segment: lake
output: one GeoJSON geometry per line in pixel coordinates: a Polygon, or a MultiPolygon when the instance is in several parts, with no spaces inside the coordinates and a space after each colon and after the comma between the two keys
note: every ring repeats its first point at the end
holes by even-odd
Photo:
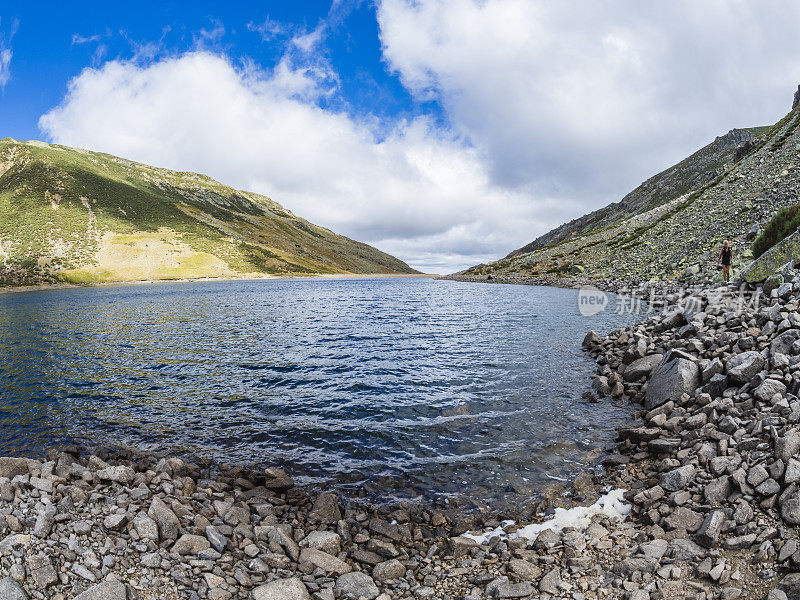
{"type": "Polygon", "coordinates": [[[614,439],[613,427],[630,421],[633,409],[606,401],[591,405],[580,397],[589,388],[594,362],[582,354],[580,344],[588,329],[606,332],[640,318],[606,311],[589,318],[577,313],[577,290],[515,285],[485,285],[419,278],[360,278],[356,279],[288,279],[156,284],[59,289],[0,295],[0,454],[39,455],[44,448],[72,443],[95,447],[127,446],[188,454],[227,463],[271,462],[285,466],[298,481],[311,485],[333,480],[339,488],[379,500],[422,497],[469,505],[509,506],[525,502],[544,483],[563,479],[590,464],[614,439]]]}

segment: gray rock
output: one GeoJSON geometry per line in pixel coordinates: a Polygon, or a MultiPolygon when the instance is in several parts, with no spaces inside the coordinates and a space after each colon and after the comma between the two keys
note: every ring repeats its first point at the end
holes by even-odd
{"type": "Polygon", "coordinates": [[[156,522],[144,513],[140,512],[134,517],[133,524],[136,531],[142,540],[158,542],[159,537],[158,528],[156,522]]]}
{"type": "Polygon", "coordinates": [[[119,483],[126,485],[132,483],[135,477],[135,471],[130,467],[122,465],[117,466],[110,466],[97,471],[97,476],[102,480],[106,480],[119,483]]]}
{"type": "Polygon", "coordinates": [[[329,524],[335,523],[342,519],[338,497],[335,493],[330,492],[326,492],[321,494],[315,501],[309,514],[308,519],[313,522],[317,522],[329,524]]]}
{"type": "Polygon", "coordinates": [[[721,505],[726,501],[731,492],[732,488],[729,476],[723,476],[713,480],[705,486],[703,491],[707,502],[713,505],[721,505]]]}
{"type": "Polygon", "coordinates": [[[332,573],[336,575],[341,575],[352,571],[352,567],[345,562],[334,556],[322,551],[310,548],[305,548],[300,552],[299,563],[307,562],[321,569],[327,573],[332,573]]]}
{"type": "Polygon", "coordinates": [[[33,535],[42,539],[48,537],[55,522],[56,507],[49,505],[41,510],[37,517],[32,533],[33,535]]]}
{"type": "Polygon", "coordinates": [[[519,559],[511,559],[508,564],[509,569],[522,580],[531,581],[537,580],[542,574],[542,569],[528,561],[519,559]]]}
{"type": "Polygon", "coordinates": [[[22,587],[15,581],[12,578],[8,577],[7,578],[0,580],[0,599],[5,600],[28,600],[28,596],[22,587]]]}
{"type": "Polygon", "coordinates": [[[0,477],[5,477],[11,479],[19,475],[25,475],[29,473],[28,464],[28,459],[12,457],[0,457],[0,477]]]}
{"type": "Polygon", "coordinates": [[[800,481],[800,461],[793,458],[791,458],[787,461],[786,468],[784,474],[784,482],[786,485],[800,481]]]}
{"type": "Polygon", "coordinates": [[[701,546],[708,548],[712,548],[717,542],[721,533],[725,520],[725,513],[720,510],[716,510],[707,514],[695,536],[695,541],[701,546]]]}
{"type": "Polygon", "coordinates": [[[122,529],[125,524],[126,526],[128,519],[128,515],[125,513],[117,513],[108,516],[104,519],[103,524],[107,530],[114,531],[122,529]]]}
{"type": "Polygon", "coordinates": [[[747,483],[754,487],[757,486],[769,478],[769,474],[764,466],[759,464],[754,466],[749,469],[747,476],[747,483]]]}
{"type": "Polygon", "coordinates": [[[97,584],[75,597],[75,600],[126,600],[127,594],[125,585],[115,580],[108,580],[97,584]]]}
{"type": "Polygon", "coordinates": [[[223,552],[228,543],[228,538],[218,531],[216,527],[212,525],[208,525],[205,529],[206,537],[209,541],[212,547],[218,552],[223,552]]]}
{"type": "Polygon", "coordinates": [[[664,361],[654,370],[648,383],[645,399],[645,410],[651,410],[669,401],[678,402],[684,392],[692,396],[695,390],[700,384],[699,368],[696,362],[681,358],[677,358],[665,363],[664,361]]]}
{"type": "Polygon", "coordinates": [[[786,462],[795,457],[800,451],[800,432],[793,430],[788,432],[782,437],[777,439],[775,443],[775,454],[776,458],[781,459],[786,462]]]}
{"type": "Polygon", "coordinates": [[[660,485],[663,489],[671,492],[685,489],[693,480],[696,472],[695,467],[690,464],[669,471],[663,474],[660,479],[660,485]]]}
{"type": "Polygon", "coordinates": [[[734,383],[743,384],[747,383],[761,371],[764,367],[765,362],[763,357],[760,352],[752,351],[747,351],[736,355],[727,361],[726,365],[726,369],[728,376],[734,383]]]}
{"type": "Polygon", "coordinates": [[[340,551],[341,545],[341,538],[337,533],[330,531],[312,531],[298,544],[302,548],[313,548],[334,555],[340,551]]]}
{"type": "Polygon", "coordinates": [[[378,564],[373,568],[372,575],[373,579],[381,582],[401,578],[405,576],[406,570],[405,566],[398,559],[391,559],[389,560],[378,564]]]}
{"type": "Polygon", "coordinates": [[[458,537],[449,538],[447,544],[447,552],[457,558],[467,555],[471,549],[477,547],[477,543],[474,539],[461,536],[456,536],[458,537]]]}
{"type": "Polygon", "coordinates": [[[765,600],[788,600],[788,597],[784,591],[778,589],[770,590],[765,600]]]}
{"type": "Polygon", "coordinates": [[[31,557],[27,560],[27,564],[36,585],[38,589],[43,590],[53,584],[58,582],[58,577],[49,557],[44,554],[38,554],[31,557]]]}
{"type": "Polygon", "coordinates": [[[210,542],[204,537],[192,534],[183,534],[172,546],[171,551],[180,555],[195,555],[202,551],[206,550],[210,548],[210,542]]]}
{"type": "Polygon", "coordinates": [[[31,541],[31,536],[26,534],[20,534],[18,533],[9,535],[0,542],[0,555],[12,549],[22,546],[28,546],[31,541]]]}
{"type": "Polygon", "coordinates": [[[800,329],[791,329],[782,333],[774,338],[770,346],[770,354],[773,356],[778,353],[788,355],[792,354],[791,349],[794,342],[800,339],[800,329]]]}
{"type": "Polygon", "coordinates": [[[784,520],[792,524],[800,524],[800,492],[796,491],[795,493],[784,499],[780,503],[781,515],[784,520]]]}
{"type": "Polygon", "coordinates": [[[634,361],[627,366],[623,374],[623,379],[628,382],[632,382],[640,380],[643,377],[649,377],[651,373],[660,363],[663,357],[661,354],[654,354],[634,361]]]}
{"type": "Polygon", "coordinates": [[[782,578],[777,587],[787,595],[790,600],[795,600],[800,597],[800,573],[794,572],[796,573],[789,573],[782,578]]]}
{"type": "Polygon", "coordinates": [[[754,397],[763,403],[767,403],[777,394],[783,396],[786,392],[786,386],[781,382],[771,379],[767,379],[759,385],[753,392],[754,397]]]}
{"type": "Polygon", "coordinates": [[[175,513],[157,496],[153,498],[147,513],[157,524],[159,535],[162,540],[174,540],[178,538],[180,527],[180,522],[175,513]]]}
{"type": "Polygon", "coordinates": [[[672,557],[679,561],[693,561],[704,554],[704,550],[693,541],[686,539],[674,539],[670,544],[670,550],[672,557]]]}
{"type": "Polygon", "coordinates": [[[253,589],[250,596],[251,600],[310,600],[310,596],[306,587],[300,579],[296,578],[291,578],[287,579],[279,579],[253,589]]]}
{"type": "Polygon", "coordinates": [[[703,520],[703,516],[699,513],[685,506],[677,506],[665,520],[666,524],[672,529],[683,529],[689,532],[695,532],[701,527],[703,520]]]}
{"type": "Polygon", "coordinates": [[[586,349],[590,349],[599,344],[602,343],[602,339],[594,330],[590,330],[584,338],[582,343],[582,347],[586,349]]]}
{"type": "Polygon", "coordinates": [[[344,600],[358,600],[363,597],[369,600],[374,600],[380,593],[378,588],[372,578],[368,575],[362,572],[350,572],[341,575],[337,578],[334,587],[334,592],[337,598],[344,600]]]}
{"type": "Polygon", "coordinates": [[[540,581],[538,588],[540,592],[555,595],[559,593],[559,589],[561,582],[560,571],[558,568],[554,568],[544,575],[540,581]]]}

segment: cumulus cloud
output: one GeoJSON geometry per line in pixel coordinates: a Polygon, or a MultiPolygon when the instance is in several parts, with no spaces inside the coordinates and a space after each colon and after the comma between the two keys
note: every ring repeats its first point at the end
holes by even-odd
{"type": "Polygon", "coordinates": [[[441,100],[455,129],[487,152],[492,182],[505,186],[532,185],[537,192],[554,194],[576,203],[576,213],[615,200],[647,177],[734,127],[770,124],[787,112],[791,89],[800,79],[800,49],[796,43],[800,4],[789,2],[750,3],[719,0],[698,3],[688,0],[654,3],[635,0],[538,2],[529,0],[380,0],[378,15],[385,58],[407,87],[421,100],[441,100]]]}
{"type": "Polygon", "coordinates": [[[233,65],[227,58],[203,50],[146,64],[115,60],[97,69],[86,69],[72,81],[62,104],[40,118],[40,128],[55,142],[95,149],[170,168],[205,172],[233,186],[264,193],[309,220],[394,253],[423,269],[449,270],[495,254],[498,247],[508,247],[507,235],[518,241],[530,234],[527,226],[535,216],[535,206],[524,193],[493,188],[484,164],[485,157],[469,145],[437,129],[425,118],[401,122],[389,132],[375,132],[369,120],[362,122],[344,113],[324,110],[313,101],[315,93],[325,93],[313,72],[293,68],[284,62],[271,71],[233,65]]]}
{"type": "MultiPolygon", "coordinates": [[[[444,119],[419,118],[379,124],[375,116],[347,114],[347,101],[327,102],[342,91],[324,45],[350,9],[348,2],[334,2],[329,15],[311,30],[266,19],[247,28],[284,47],[285,57],[268,70],[246,59],[237,64],[199,40],[195,52],[163,57],[163,53],[107,62],[74,78],[62,103],[41,118],[40,127],[52,141],[100,150],[175,169],[202,171],[234,186],[264,193],[307,219],[376,246],[428,271],[450,271],[501,256],[565,221],[618,199],[647,177],[677,161],[731,128],[773,123],[788,110],[792,90],[800,79],[800,50],[795,42],[800,5],[789,2],[749,3],[722,0],[643,3],[633,0],[539,2],[532,0],[378,0],[377,15],[384,61],[420,103],[433,101],[443,109],[444,119]]],[[[220,24],[206,37],[218,39],[223,29],[220,24]]]]}

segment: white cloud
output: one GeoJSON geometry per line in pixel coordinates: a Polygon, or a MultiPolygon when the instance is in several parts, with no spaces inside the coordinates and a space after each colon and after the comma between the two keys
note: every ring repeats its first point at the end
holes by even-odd
{"type": "MultiPolygon", "coordinates": [[[[0,91],[4,88],[11,78],[11,71],[10,67],[13,54],[11,47],[12,40],[19,26],[19,20],[13,20],[9,30],[5,34],[0,28],[0,91]]],[[[0,19],[0,26],[2,22],[0,19]]]]}
{"type": "Polygon", "coordinates": [[[764,4],[725,0],[644,3],[634,0],[536,2],[532,0],[379,0],[377,12],[385,62],[419,100],[436,100],[444,109],[447,128],[423,118],[391,124],[377,132],[373,115],[354,116],[318,106],[340,92],[338,76],[323,47],[347,6],[334,2],[330,16],[310,32],[269,20],[247,27],[269,40],[280,37],[286,56],[270,71],[248,62],[241,68],[210,49],[156,60],[158,52],[85,70],[72,81],[62,104],[43,116],[39,126],[52,141],[96,149],[171,168],[205,172],[231,185],[264,193],[311,221],[382,248],[425,270],[448,271],[501,256],[563,222],[620,198],[639,183],[731,128],[773,123],[786,112],[800,74],[800,49],[795,42],[800,5],[781,0],[764,4]]]}
{"type": "Polygon", "coordinates": [[[682,1],[653,3],[634,0],[540,2],[529,0],[380,0],[378,14],[385,59],[419,99],[440,99],[455,129],[487,153],[493,183],[506,186],[532,185],[536,192],[554,194],[576,201],[576,214],[617,199],[651,175],[733,127],[770,124],[787,112],[792,89],[800,79],[800,48],[797,43],[800,4],[794,2],[682,1]]]}
{"type": "Polygon", "coordinates": [[[142,65],[132,62],[110,61],[98,69],[86,69],[72,81],[63,103],[41,118],[39,127],[55,142],[104,151],[156,165],[207,173],[231,185],[263,193],[312,221],[391,252],[420,268],[450,270],[511,247],[506,238],[525,240],[536,209],[522,193],[492,187],[480,152],[434,128],[426,119],[404,122],[379,139],[367,121],[361,122],[343,113],[322,110],[313,101],[313,90],[319,83],[313,72],[294,70],[285,63],[267,73],[252,66],[238,69],[222,56],[201,51],[142,65]]]}

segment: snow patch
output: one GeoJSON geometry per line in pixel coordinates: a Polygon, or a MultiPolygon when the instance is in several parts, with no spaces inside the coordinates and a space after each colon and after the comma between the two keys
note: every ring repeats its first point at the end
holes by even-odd
{"type": "Polygon", "coordinates": [[[493,536],[506,537],[511,539],[521,537],[534,541],[540,532],[547,529],[558,531],[568,527],[584,530],[590,525],[592,517],[596,515],[603,515],[613,519],[624,521],[630,513],[631,506],[624,501],[625,489],[615,489],[602,496],[592,506],[586,507],[579,506],[568,509],[557,508],[551,518],[543,522],[530,524],[519,529],[514,533],[508,534],[502,528],[514,523],[513,521],[504,521],[500,527],[486,531],[480,534],[465,533],[463,536],[474,540],[479,544],[487,543],[493,536]]]}

